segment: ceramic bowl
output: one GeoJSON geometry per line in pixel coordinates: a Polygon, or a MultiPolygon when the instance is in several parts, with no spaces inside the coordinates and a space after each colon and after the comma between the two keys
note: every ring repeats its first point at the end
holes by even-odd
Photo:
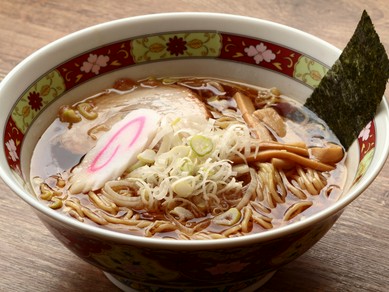
{"type": "Polygon", "coordinates": [[[332,226],[347,205],[359,196],[377,176],[388,155],[389,144],[388,107],[384,98],[375,118],[368,124],[348,151],[348,173],[346,190],[340,200],[330,207],[302,221],[283,227],[258,234],[235,238],[215,240],[172,241],[128,235],[84,224],[63,215],[41,204],[32,193],[29,184],[29,167],[33,148],[43,131],[54,118],[58,106],[92,94],[109,87],[117,79],[123,77],[138,79],[150,76],[209,76],[268,87],[278,86],[284,94],[303,102],[309,95],[339,55],[340,51],[331,45],[313,36],[289,27],[262,20],[238,16],[204,13],[179,13],[142,16],[119,20],[95,26],[72,34],[50,44],[28,57],[6,76],[0,85],[0,127],[2,131],[0,139],[0,174],[5,183],[22,199],[32,207],[45,225],[61,243],[85,261],[103,270],[111,281],[124,290],[170,290],[177,288],[190,290],[229,291],[251,291],[265,282],[279,268],[300,256],[316,243],[332,226]]]}

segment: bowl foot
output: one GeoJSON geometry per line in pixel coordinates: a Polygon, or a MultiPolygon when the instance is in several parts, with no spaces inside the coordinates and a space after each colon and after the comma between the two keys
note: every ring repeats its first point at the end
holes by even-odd
{"type": "Polygon", "coordinates": [[[185,292],[204,291],[204,290],[212,292],[227,291],[231,292],[235,291],[244,292],[250,292],[255,291],[265,284],[268,280],[269,281],[276,271],[272,271],[262,277],[258,279],[248,281],[221,287],[204,287],[188,288],[165,286],[161,287],[144,284],[132,281],[126,278],[104,272],[105,276],[116,286],[125,292],[137,292],[141,291],[148,292],[152,292],[156,291],[161,292],[167,291],[172,292],[176,291],[185,292]]]}

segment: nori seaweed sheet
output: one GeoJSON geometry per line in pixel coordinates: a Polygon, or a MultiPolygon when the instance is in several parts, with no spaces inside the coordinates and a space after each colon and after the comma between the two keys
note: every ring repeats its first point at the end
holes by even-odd
{"type": "Polygon", "coordinates": [[[317,86],[304,105],[314,112],[327,123],[344,147],[348,149],[349,147],[358,136],[360,132],[374,117],[383,96],[389,76],[389,60],[384,47],[381,43],[379,37],[369,16],[365,10],[352,37],[344,49],[339,58],[317,86]]]}

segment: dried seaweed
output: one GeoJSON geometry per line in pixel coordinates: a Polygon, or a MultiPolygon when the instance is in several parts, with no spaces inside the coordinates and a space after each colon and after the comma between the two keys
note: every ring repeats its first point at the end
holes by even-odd
{"type": "Polygon", "coordinates": [[[337,136],[342,144],[347,149],[358,136],[361,130],[365,127],[367,123],[373,119],[383,96],[389,76],[389,60],[384,47],[381,43],[379,37],[369,16],[365,10],[353,35],[341,54],[339,58],[323,78],[318,86],[307,100],[305,106],[314,112],[325,121],[337,136]]]}

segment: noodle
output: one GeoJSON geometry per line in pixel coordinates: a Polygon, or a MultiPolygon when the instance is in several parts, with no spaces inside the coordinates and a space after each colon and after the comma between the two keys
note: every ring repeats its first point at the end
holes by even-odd
{"type": "Polygon", "coordinates": [[[106,197],[110,199],[119,206],[124,207],[128,207],[136,209],[142,208],[143,205],[141,199],[137,194],[136,186],[133,182],[127,181],[108,181],[102,190],[102,194],[106,197]]]}
{"type": "Polygon", "coordinates": [[[252,217],[253,221],[260,225],[261,227],[265,229],[269,229],[273,228],[273,226],[271,222],[272,220],[271,218],[264,216],[260,214],[253,214],[252,217]]]}
{"type": "Polygon", "coordinates": [[[66,200],[64,205],[67,207],[68,207],[74,211],[81,217],[85,217],[85,215],[82,208],[82,205],[81,205],[79,200],[77,199],[68,199],[70,200],[66,200]]]}
{"type": "Polygon", "coordinates": [[[250,227],[250,222],[252,218],[252,213],[253,215],[252,209],[246,206],[242,211],[244,215],[241,225],[242,227],[242,231],[243,233],[247,233],[249,232],[251,228],[250,227]]]}
{"type": "Polygon", "coordinates": [[[283,219],[284,221],[288,221],[290,220],[304,211],[308,208],[312,206],[313,203],[310,201],[302,201],[297,203],[296,203],[289,207],[285,213],[283,219]]]}
{"type": "Polygon", "coordinates": [[[105,225],[109,223],[98,213],[100,212],[94,212],[88,208],[86,207],[81,207],[82,209],[83,214],[88,218],[94,222],[100,225],[105,225]]]}
{"type": "Polygon", "coordinates": [[[243,208],[245,206],[250,202],[252,198],[255,193],[256,188],[258,183],[257,180],[255,172],[253,169],[250,169],[250,182],[244,195],[240,200],[240,201],[236,207],[239,210],[243,208]]]}
{"type": "Polygon", "coordinates": [[[92,203],[98,208],[108,212],[111,214],[116,214],[118,210],[118,207],[112,202],[108,202],[107,199],[106,200],[104,196],[97,196],[95,192],[90,191],[88,194],[89,197],[92,203]]]}

